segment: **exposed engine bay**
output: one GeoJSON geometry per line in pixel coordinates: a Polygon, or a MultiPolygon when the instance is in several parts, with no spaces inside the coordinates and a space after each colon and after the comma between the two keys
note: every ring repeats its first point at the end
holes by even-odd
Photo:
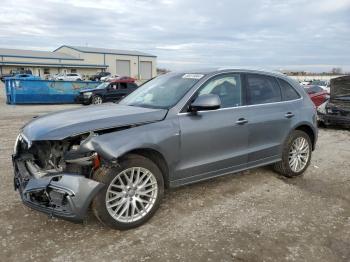
{"type": "Polygon", "coordinates": [[[94,170],[99,167],[100,163],[98,155],[93,152],[86,152],[84,153],[79,150],[82,143],[83,143],[96,134],[92,133],[90,133],[68,138],[61,141],[34,141],[31,143],[21,135],[18,138],[15,147],[14,163],[15,167],[15,174],[14,187],[20,191],[23,201],[28,205],[33,208],[39,209],[51,215],[62,216],[76,220],[81,220],[93,195],[92,193],[103,185],[90,179],[94,170]]]}
{"type": "Polygon", "coordinates": [[[98,157],[96,154],[88,153],[82,154],[79,150],[81,143],[91,136],[93,136],[93,133],[76,136],[72,138],[68,138],[61,141],[34,141],[29,148],[25,140],[20,142],[17,149],[18,150],[18,154],[25,158],[29,168],[33,170],[36,169],[39,177],[47,174],[53,174],[65,171],[84,175],[88,175],[90,173],[94,157],[98,157]]]}

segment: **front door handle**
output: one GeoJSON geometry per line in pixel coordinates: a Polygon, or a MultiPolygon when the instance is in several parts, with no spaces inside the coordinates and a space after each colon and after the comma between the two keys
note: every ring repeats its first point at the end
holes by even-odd
{"type": "Polygon", "coordinates": [[[241,125],[248,123],[248,120],[244,118],[239,118],[236,122],[236,124],[241,125]]]}
{"type": "Polygon", "coordinates": [[[287,112],[285,115],[286,118],[290,118],[294,117],[294,114],[291,112],[287,112]]]}

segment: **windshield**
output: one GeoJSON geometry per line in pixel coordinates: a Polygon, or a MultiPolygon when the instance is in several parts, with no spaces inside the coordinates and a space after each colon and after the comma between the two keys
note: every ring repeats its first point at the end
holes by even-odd
{"type": "Polygon", "coordinates": [[[106,82],[102,83],[95,88],[97,89],[102,89],[106,88],[109,84],[109,82],[106,82]]]}
{"type": "Polygon", "coordinates": [[[159,76],[145,83],[121,101],[119,104],[134,106],[153,108],[159,108],[168,109],[172,107],[178,103],[178,101],[205,75],[199,74],[187,74],[169,73],[164,75],[159,76]]]}

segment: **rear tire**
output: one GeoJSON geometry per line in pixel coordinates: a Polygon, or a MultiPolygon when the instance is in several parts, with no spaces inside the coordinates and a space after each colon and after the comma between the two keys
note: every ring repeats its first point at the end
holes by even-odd
{"type": "Polygon", "coordinates": [[[286,177],[290,178],[302,175],[309,165],[311,160],[312,149],[312,145],[310,137],[304,131],[296,130],[291,133],[289,137],[285,143],[282,150],[282,160],[274,165],[274,170],[280,174],[286,177]]]}
{"type": "Polygon", "coordinates": [[[97,169],[92,178],[106,185],[97,195],[93,200],[92,205],[92,209],[95,215],[103,224],[116,229],[125,230],[137,227],[143,224],[152,217],[160,205],[164,192],[164,182],[162,174],[157,165],[149,159],[139,155],[131,154],[120,160],[118,167],[104,168],[97,169]]]}

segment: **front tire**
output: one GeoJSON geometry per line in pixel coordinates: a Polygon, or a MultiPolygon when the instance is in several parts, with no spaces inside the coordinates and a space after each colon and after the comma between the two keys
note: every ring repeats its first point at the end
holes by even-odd
{"type": "Polygon", "coordinates": [[[103,101],[102,97],[98,95],[94,95],[91,100],[91,103],[94,104],[102,104],[103,102],[103,101]]]}
{"type": "Polygon", "coordinates": [[[96,171],[93,176],[94,179],[105,184],[105,188],[99,192],[92,202],[92,208],[95,215],[102,223],[110,227],[121,230],[125,230],[137,227],[143,224],[151,218],[158,208],[163,197],[164,191],[164,182],[162,174],[157,165],[149,159],[139,155],[131,154],[120,160],[119,167],[101,168],[96,171]]]}
{"type": "Polygon", "coordinates": [[[289,178],[299,176],[305,172],[310,163],[311,159],[312,149],[312,145],[310,137],[304,132],[300,130],[294,130],[291,134],[286,142],[283,147],[282,156],[282,160],[274,165],[274,170],[284,176],[289,177],[289,178]]]}

